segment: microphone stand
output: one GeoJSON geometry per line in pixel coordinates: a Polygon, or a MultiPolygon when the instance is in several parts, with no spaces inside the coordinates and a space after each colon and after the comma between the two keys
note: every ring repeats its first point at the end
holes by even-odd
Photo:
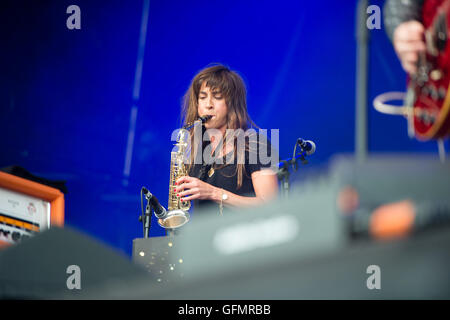
{"type": "Polygon", "coordinates": [[[289,168],[289,164],[291,164],[291,159],[287,159],[289,160],[282,160],[279,165],[280,166],[281,165],[278,170],[277,175],[278,179],[281,181],[282,187],[282,192],[283,196],[287,199],[288,195],[289,185],[289,175],[290,177],[289,168]]]}
{"type": "Polygon", "coordinates": [[[290,184],[289,180],[290,176],[289,168],[291,164],[295,171],[297,171],[298,167],[298,162],[296,161],[301,160],[302,164],[306,164],[308,163],[305,157],[307,153],[303,151],[299,154],[291,158],[286,159],[281,161],[278,166],[279,168],[277,172],[277,176],[280,181],[281,181],[282,185],[282,192],[283,196],[287,199],[289,195],[290,184]]]}
{"type": "MultiPolygon", "coordinates": [[[[144,238],[148,238],[149,237],[149,233],[153,208],[153,207],[150,203],[148,195],[144,195],[147,201],[145,212],[143,210],[141,216],[139,216],[139,221],[143,223],[143,230],[144,238]]],[[[141,194],[141,206],[142,204],[142,192],[141,194]]]]}
{"type": "Polygon", "coordinates": [[[299,138],[295,144],[292,158],[286,160],[282,160],[278,165],[279,168],[277,174],[278,179],[282,182],[282,192],[285,199],[288,199],[289,195],[290,184],[289,179],[290,178],[289,165],[293,165],[292,166],[296,172],[298,169],[298,160],[300,160],[302,164],[306,165],[308,162],[305,157],[309,154],[305,151],[301,144],[299,144],[299,138]],[[301,152],[298,154],[296,154],[297,145],[301,148],[301,152]]]}

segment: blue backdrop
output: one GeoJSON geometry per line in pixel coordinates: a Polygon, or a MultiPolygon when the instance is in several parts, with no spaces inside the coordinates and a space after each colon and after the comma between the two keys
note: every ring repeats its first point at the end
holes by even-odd
{"type": "MultiPolygon", "coordinates": [[[[144,50],[141,82],[135,80],[144,5],[143,1],[56,1],[1,1],[0,120],[0,167],[20,165],[34,174],[50,179],[66,179],[69,192],[66,196],[65,224],[76,227],[130,255],[133,239],[142,236],[142,227],[138,220],[140,212],[140,187],[146,185],[166,206],[169,178],[169,160],[172,147],[171,132],[180,126],[180,101],[194,74],[208,64],[216,62],[225,64],[242,75],[248,87],[248,106],[250,115],[261,128],[280,129],[280,158],[288,158],[298,137],[315,140],[318,150],[310,160],[310,168],[325,167],[333,153],[354,151],[356,44],[355,37],[356,1],[198,1],[150,0],[144,50]],[[69,30],[66,26],[67,6],[77,4],[81,11],[81,30],[69,30]],[[127,149],[131,152],[127,168],[127,149]],[[140,83],[138,92],[134,83],[140,83]]],[[[382,25],[382,30],[370,30],[370,57],[369,100],[386,91],[405,90],[405,77],[382,25]]],[[[369,152],[437,152],[435,142],[420,143],[407,137],[405,119],[378,114],[369,104],[369,152]]],[[[161,235],[165,232],[152,220],[151,236],[161,235]]],[[[381,7],[384,1],[371,1],[381,7]]]]}

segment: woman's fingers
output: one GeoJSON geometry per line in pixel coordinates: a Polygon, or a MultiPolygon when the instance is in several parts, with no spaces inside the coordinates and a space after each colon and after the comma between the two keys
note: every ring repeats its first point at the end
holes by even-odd
{"type": "Polygon", "coordinates": [[[185,176],[177,179],[176,184],[174,189],[176,196],[185,201],[189,201],[195,199],[211,199],[212,190],[214,190],[214,187],[202,181],[197,178],[185,176]]]}
{"type": "Polygon", "coordinates": [[[183,176],[176,180],[175,185],[174,191],[176,192],[180,192],[186,189],[191,187],[191,183],[193,178],[188,176],[183,176]]]}
{"type": "Polygon", "coordinates": [[[179,178],[175,181],[175,185],[179,185],[181,184],[190,182],[193,178],[188,176],[183,176],[179,178]]]}
{"type": "Polygon", "coordinates": [[[191,188],[181,192],[177,192],[177,196],[181,197],[182,198],[188,195],[199,194],[200,190],[199,188],[191,188]]]}
{"type": "Polygon", "coordinates": [[[199,197],[199,190],[198,186],[197,179],[192,177],[186,176],[178,178],[175,185],[175,190],[176,196],[180,198],[185,201],[188,201],[195,198],[199,197]],[[187,195],[191,195],[191,197],[186,197],[187,195]]]}
{"type": "Polygon", "coordinates": [[[199,198],[199,195],[198,194],[194,194],[194,195],[189,196],[182,199],[182,201],[189,201],[194,200],[199,198]]]}
{"type": "Polygon", "coordinates": [[[189,183],[185,183],[178,185],[175,186],[175,192],[178,193],[182,192],[186,190],[191,189],[197,186],[195,185],[197,184],[190,182],[189,183]]]}

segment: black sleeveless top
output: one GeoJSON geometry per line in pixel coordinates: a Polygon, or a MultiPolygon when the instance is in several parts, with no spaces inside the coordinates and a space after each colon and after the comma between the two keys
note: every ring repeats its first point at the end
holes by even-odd
{"type": "MultiPolygon", "coordinates": [[[[270,157],[272,153],[270,142],[265,136],[259,135],[255,135],[256,139],[251,138],[254,144],[250,144],[250,148],[246,148],[244,155],[244,169],[242,179],[242,185],[238,189],[238,183],[237,162],[236,157],[232,157],[235,153],[228,154],[222,158],[222,164],[212,163],[194,164],[190,169],[189,176],[198,178],[203,181],[216,187],[221,188],[235,194],[242,196],[255,196],[255,192],[251,176],[252,173],[278,164],[270,163],[270,157]],[[233,159],[232,164],[227,158],[233,159]],[[209,170],[213,167],[213,173],[209,170]]],[[[219,210],[219,205],[215,202],[211,200],[193,200],[193,208],[194,212],[202,211],[207,208],[219,210]]],[[[203,144],[203,151],[210,143],[209,141],[203,144]]],[[[217,148],[219,150],[220,143],[217,148]]]]}

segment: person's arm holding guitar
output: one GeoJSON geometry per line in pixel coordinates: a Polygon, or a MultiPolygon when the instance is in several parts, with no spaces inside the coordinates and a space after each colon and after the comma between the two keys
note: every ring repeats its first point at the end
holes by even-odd
{"type": "Polygon", "coordinates": [[[426,48],[424,38],[424,33],[425,29],[422,23],[421,15],[422,13],[423,0],[408,0],[404,1],[394,0],[387,0],[384,7],[384,16],[386,32],[391,40],[404,70],[409,74],[414,74],[417,69],[417,64],[420,52],[424,52],[426,48]]]}
{"type": "MultiPolygon", "coordinates": [[[[438,140],[440,157],[444,156],[442,140],[450,135],[450,95],[448,91],[450,84],[450,47],[448,43],[450,36],[450,0],[386,0],[383,11],[385,28],[403,68],[408,73],[407,80],[407,95],[404,99],[403,114],[408,120],[408,133],[410,137],[414,136],[418,139],[424,141],[433,139],[438,140]]],[[[384,109],[380,112],[389,113],[393,110],[384,109]]]]}
{"type": "Polygon", "coordinates": [[[393,45],[395,50],[404,70],[409,74],[415,74],[417,70],[417,64],[420,52],[425,52],[425,43],[423,39],[424,33],[424,26],[419,21],[411,20],[400,24],[395,30],[393,36],[393,45]]]}

